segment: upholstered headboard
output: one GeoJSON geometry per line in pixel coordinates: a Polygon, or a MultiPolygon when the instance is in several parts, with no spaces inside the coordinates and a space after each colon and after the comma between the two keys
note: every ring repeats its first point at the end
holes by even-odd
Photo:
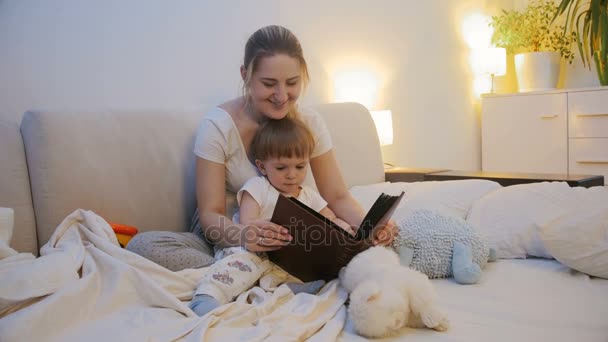
{"type": "Polygon", "coordinates": [[[29,252],[37,254],[38,247],[36,237],[36,228],[30,188],[28,170],[24,152],[24,148],[18,124],[0,119],[0,207],[6,207],[14,209],[14,224],[15,228],[12,235],[11,247],[21,252],[29,252]]]}
{"type": "MultiPolygon", "coordinates": [[[[156,111],[136,112],[27,112],[21,126],[26,153],[36,220],[36,229],[39,246],[45,243],[61,220],[77,208],[90,209],[108,220],[134,225],[143,230],[186,230],[196,205],[195,197],[193,139],[203,112],[160,112],[156,111]]],[[[366,107],[353,103],[314,105],[327,123],[333,142],[336,156],[345,180],[348,186],[380,182],[384,180],[383,166],[375,127],[366,107]]],[[[20,236],[21,230],[15,229],[16,239],[32,239],[32,236],[20,236]]]]}
{"type": "Polygon", "coordinates": [[[45,244],[60,221],[77,208],[92,210],[107,220],[134,225],[142,230],[186,230],[191,216],[195,209],[194,156],[192,149],[196,129],[202,115],[200,111],[194,112],[145,111],[137,112],[68,112],[29,112],[25,114],[21,126],[29,169],[39,246],[45,244]]]}
{"type": "Polygon", "coordinates": [[[318,105],[314,107],[323,117],[329,129],[338,163],[346,183],[348,187],[381,182],[385,180],[383,164],[378,136],[374,123],[368,110],[359,103],[334,103],[318,105]]]}

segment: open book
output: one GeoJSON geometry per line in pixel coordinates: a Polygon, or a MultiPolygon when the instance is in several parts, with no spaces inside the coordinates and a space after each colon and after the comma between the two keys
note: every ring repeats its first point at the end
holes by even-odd
{"type": "Polygon", "coordinates": [[[327,281],[337,278],[340,270],[345,265],[357,254],[372,246],[372,242],[379,229],[385,226],[404,195],[403,191],[399,196],[393,196],[382,193],[375,202],[366,215],[357,231],[356,236],[352,236],[340,227],[316,211],[310,208],[294,198],[279,195],[271,221],[287,228],[293,239],[289,244],[276,251],[268,252],[270,260],[289,273],[305,282],[322,279],[327,281]]]}

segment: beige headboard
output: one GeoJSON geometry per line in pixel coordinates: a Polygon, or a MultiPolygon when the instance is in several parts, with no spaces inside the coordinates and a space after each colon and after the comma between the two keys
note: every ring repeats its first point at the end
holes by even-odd
{"type": "MultiPolygon", "coordinates": [[[[193,139],[203,112],[110,112],[27,112],[21,126],[29,170],[39,246],[46,243],[57,225],[76,208],[91,209],[108,220],[133,225],[143,230],[186,230],[195,207],[193,139]]],[[[314,105],[327,123],[341,170],[348,186],[380,182],[385,180],[378,139],[372,119],[365,107],[354,103],[314,105]]]]}
{"type": "Polygon", "coordinates": [[[359,103],[334,103],[314,106],[324,119],[330,132],[336,156],[346,183],[348,187],[381,182],[385,180],[383,164],[379,141],[373,120],[368,110],[359,103]]]}
{"type": "Polygon", "coordinates": [[[195,209],[194,156],[192,149],[196,129],[202,116],[201,112],[175,112],[161,111],[121,112],[117,111],[97,112],[26,112],[21,127],[30,175],[33,202],[35,211],[39,247],[45,243],[61,220],[77,208],[92,210],[107,220],[136,226],[142,230],[186,230],[191,216],[195,209]]]}

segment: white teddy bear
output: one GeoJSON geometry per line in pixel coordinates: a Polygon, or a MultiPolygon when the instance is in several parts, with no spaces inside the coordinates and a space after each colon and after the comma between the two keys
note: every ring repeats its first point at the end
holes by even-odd
{"type": "Polygon", "coordinates": [[[432,284],[426,275],[412,269],[400,265],[399,257],[393,250],[383,247],[372,247],[354,257],[345,268],[341,270],[339,279],[342,285],[350,294],[350,303],[347,311],[358,334],[368,337],[384,337],[392,334],[404,327],[420,328],[427,327],[439,331],[446,331],[449,326],[449,321],[436,302],[436,295],[432,284]]]}

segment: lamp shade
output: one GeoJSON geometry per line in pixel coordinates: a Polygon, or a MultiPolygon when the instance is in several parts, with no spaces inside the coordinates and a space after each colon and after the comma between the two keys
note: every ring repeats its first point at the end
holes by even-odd
{"type": "Polygon", "coordinates": [[[505,75],[506,73],[506,50],[503,48],[488,48],[481,50],[483,56],[480,60],[481,65],[481,72],[482,74],[498,76],[505,75]]]}
{"type": "Polygon", "coordinates": [[[392,145],[393,141],[392,113],[391,110],[379,110],[377,111],[370,111],[371,115],[375,124],[379,139],[382,146],[387,145],[392,145]]]}

